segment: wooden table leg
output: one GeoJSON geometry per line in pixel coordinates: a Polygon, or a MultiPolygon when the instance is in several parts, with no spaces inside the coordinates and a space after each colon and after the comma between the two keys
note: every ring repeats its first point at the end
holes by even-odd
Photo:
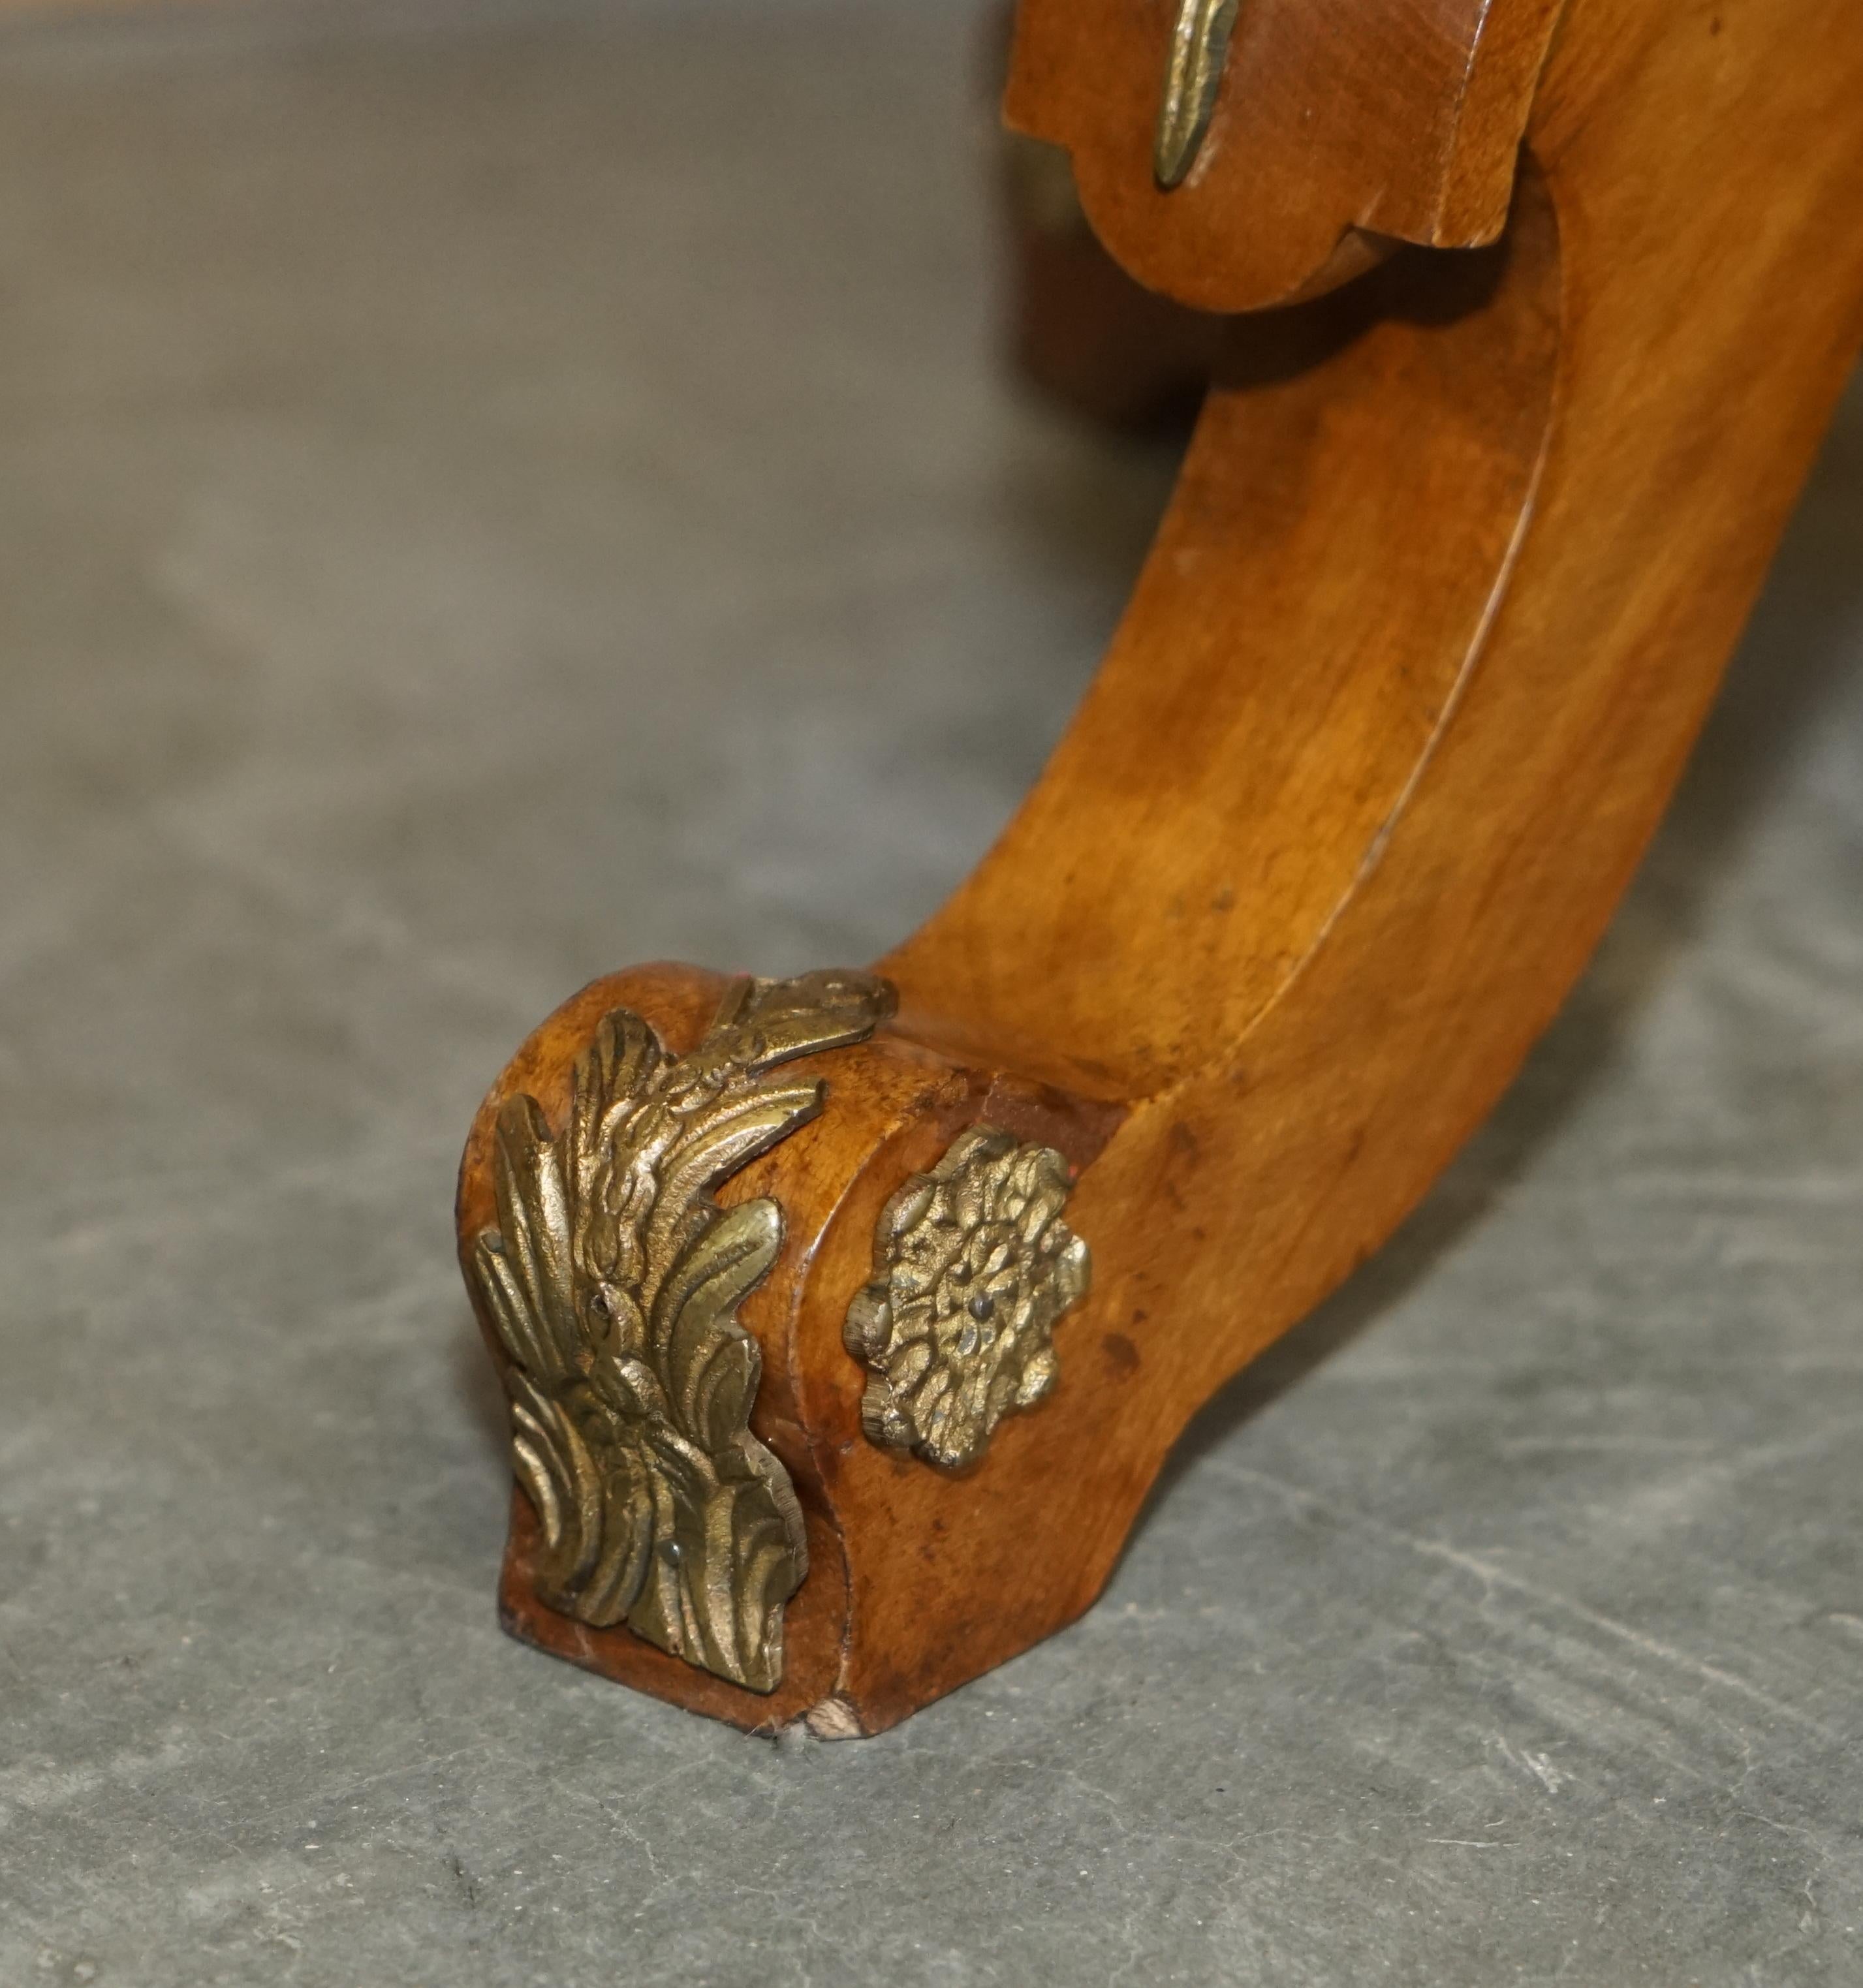
{"type": "Polygon", "coordinates": [[[639,969],[584,989],[526,1043],[474,1126],[461,1182],[462,1256],[513,1406],[518,1475],[502,1604],[517,1633],[590,1668],[743,1725],[874,1733],[1065,1624],[1092,1602],[1165,1455],[1194,1408],[1375,1249],[1491,1106],[1581,971],[1669,794],[1863,333],[1863,18],[1851,0],[1243,0],[1206,135],[1182,184],[1164,188],[1152,164],[1168,20],[1107,0],[1026,0],[1009,102],[1022,126],[1071,150],[1088,214],[1128,268],[1178,302],[1223,312],[1283,306],[1223,354],[1174,501],[1105,666],[1044,776],[995,850],[940,913],[872,972],[731,986],[691,968],[639,969]]]}

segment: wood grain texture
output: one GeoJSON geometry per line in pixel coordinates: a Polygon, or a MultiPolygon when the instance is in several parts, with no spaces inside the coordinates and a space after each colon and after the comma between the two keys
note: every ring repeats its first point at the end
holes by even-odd
{"type": "MultiPolygon", "coordinates": [[[[792,1217],[783,1262],[744,1310],[766,1354],[757,1430],[794,1472],[810,1520],[817,1570],[793,1608],[793,1670],[773,1702],[716,1683],[621,1638],[600,1643],[522,1604],[523,1525],[507,1570],[507,1614],[521,1632],[601,1670],[748,1725],[812,1712],[823,1729],[874,1732],[1066,1623],[1098,1592],[1163,1457],[1193,1409],[1387,1237],[1493,1104],[1581,971],[1662,811],[1863,333],[1862,19],[1851,0],[1571,0],[1533,105],[1512,227],[1481,254],[1408,252],[1352,289],[1239,333],[1224,357],[1175,502],[1104,670],[1045,775],[992,854],[937,917],[881,965],[901,989],[901,1016],[870,1045],[834,1053],[827,1113],[732,1186],[777,1195],[792,1217]],[[1006,1422],[978,1471],[954,1479],[859,1439],[860,1371],[840,1339],[884,1199],[962,1126],[1009,1108],[1080,1168],[1069,1220],[1095,1253],[1094,1293],[1057,1331],[1061,1384],[1039,1410],[1006,1422]]],[[[702,978],[660,970],[589,992],[551,1021],[504,1077],[560,1110],[564,1071],[617,987],[675,1033],[710,996],[702,978]]],[[[1126,12],[1088,10],[1068,62],[1019,63],[1017,115],[1048,132],[1106,113],[1095,37],[1117,55],[1126,12]]],[[[1323,240],[1311,203],[1227,201],[1205,218],[1248,269],[1293,269],[1323,240]]],[[[1412,163],[1439,178],[1463,96],[1429,66],[1412,163]]],[[[1292,187],[1313,164],[1306,142],[1270,119],[1268,163],[1292,187]]],[[[462,1235],[485,1220],[479,1134],[462,1182],[462,1235]]],[[[1136,255],[1117,228],[1111,244],[1143,275],[1184,252],[1149,234],[1136,255]]],[[[1371,2],[1331,22],[1345,45],[1385,19],[1371,2]]],[[[1052,28],[1050,0],[1031,0],[1024,49],[1052,28]]],[[[1141,188],[1121,228],[1155,229],[1141,188]]]]}
{"type": "Polygon", "coordinates": [[[1019,377],[1068,408],[1101,425],[1143,431],[1194,418],[1224,343],[1228,321],[1188,309],[1139,284],[1114,261],[1089,228],[1077,200],[1066,155],[1057,149],[1006,133],[1001,205],[1008,249],[1007,360],[1019,377]]]}

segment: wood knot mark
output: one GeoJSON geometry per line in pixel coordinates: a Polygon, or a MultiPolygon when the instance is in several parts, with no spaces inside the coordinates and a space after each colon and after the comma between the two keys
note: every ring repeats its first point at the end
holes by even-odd
{"type": "Polygon", "coordinates": [[[1116,1377],[1123,1379],[1136,1372],[1141,1363],[1139,1353],[1133,1341],[1124,1334],[1113,1330],[1102,1337],[1101,1346],[1109,1366],[1116,1377]]]}

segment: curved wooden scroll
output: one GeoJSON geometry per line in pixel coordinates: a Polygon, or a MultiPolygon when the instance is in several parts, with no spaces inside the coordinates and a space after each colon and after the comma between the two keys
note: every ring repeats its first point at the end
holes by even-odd
{"type": "Polygon", "coordinates": [[[1208,138],[1186,182],[1167,191],[1154,177],[1154,142],[1178,7],[1156,0],[1023,0],[1004,110],[1013,127],[1067,149],[1086,211],[1105,244],[1140,281],[1184,303],[1216,312],[1257,309],[1315,290],[1364,269],[1392,242],[1462,248],[1492,243],[1506,222],[1519,151],[1561,0],[1239,0],[1208,138]]]}
{"type": "MultiPolygon", "coordinates": [[[[901,1009],[871,1040],[823,1056],[828,1110],[721,1190],[725,1203],[769,1195],[786,1211],[783,1253],[742,1313],[764,1354],[754,1429],[793,1479],[806,1523],[810,1572],[789,1606],[785,1672],[767,1696],[707,1675],[629,1635],[554,1615],[534,1594],[535,1515],[519,1496],[502,1596],[513,1628],[572,1659],[739,1723],[872,1733],[1070,1621],[1098,1592],[1165,1454],[1195,1406],[1377,1248],[1493,1104],[1582,968],[1664,806],[1863,333],[1863,14],[1848,0],[1571,0],[1555,37],[1546,0],[1243,0],[1216,122],[1190,184],[1165,194],[1148,175],[1166,8],[1148,0],[1027,0],[1012,104],[1023,123],[1073,146],[1094,218],[1130,267],[1182,299],[1233,308],[1323,285],[1354,230],[1441,243],[1492,231],[1524,127],[1528,151],[1502,242],[1479,253],[1408,252],[1332,297],[1258,321],[1220,370],[1172,506],[1105,668],[1042,780],[986,862],[927,926],[882,963],[901,1009]],[[842,1336],[888,1199],[978,1123],[1060,1148],[1079,1173],[1067,1219],[1094,1251],[1093,1294],[1057,1330],[1060,1383],[1037,1407],[1004,1419],[981,1464],[956,1476],[876,1446],[861,1431],[862,1372],[842,1336]]],[[[499,1083],[467,1151],[460,1219],[468,1246],[491,1222],[491,1113],[519,1089],[560,1123],[571,1063],[608,1009],[634,1006],[680,1051],[695,1043],[719,990],[690,969],[652,969],[597,984],[545,1025],[499,1083]]]]}

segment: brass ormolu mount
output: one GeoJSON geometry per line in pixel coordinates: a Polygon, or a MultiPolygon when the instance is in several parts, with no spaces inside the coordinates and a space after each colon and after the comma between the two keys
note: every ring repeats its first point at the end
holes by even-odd
{"type": "Polygon", "coordinates": [[[674,1057],[642,1016],[623,1007],[605,1014],[574,1066],[566,1122],[555,1133],[536,1097],[520,1091],[501,1104],[491,1165],[499,1226],[478,1232],[471,1258],[475,1290],[499,1349],[512,1410],[514,1471],[543,1532],[533,1579],[539,1601],[595,1629],[626,1626],[658,1648],[750,1690],[769,1692],[782,1678],[783,1607],[808,1572],[804,1523],[787,1472],[749,1428],[761,1376],[761,1352],[736,1317],[738,1305],[769,1270],[783,1240],[781,1205],[767,1195],[721,1209],[712,1191],[822,1109],[824,1086],[787,1067],[866,1036],[893,1003],[890,987],[867,976],[820,974],[783,983],[735,982],[698,1046],[674,1057]]]}

